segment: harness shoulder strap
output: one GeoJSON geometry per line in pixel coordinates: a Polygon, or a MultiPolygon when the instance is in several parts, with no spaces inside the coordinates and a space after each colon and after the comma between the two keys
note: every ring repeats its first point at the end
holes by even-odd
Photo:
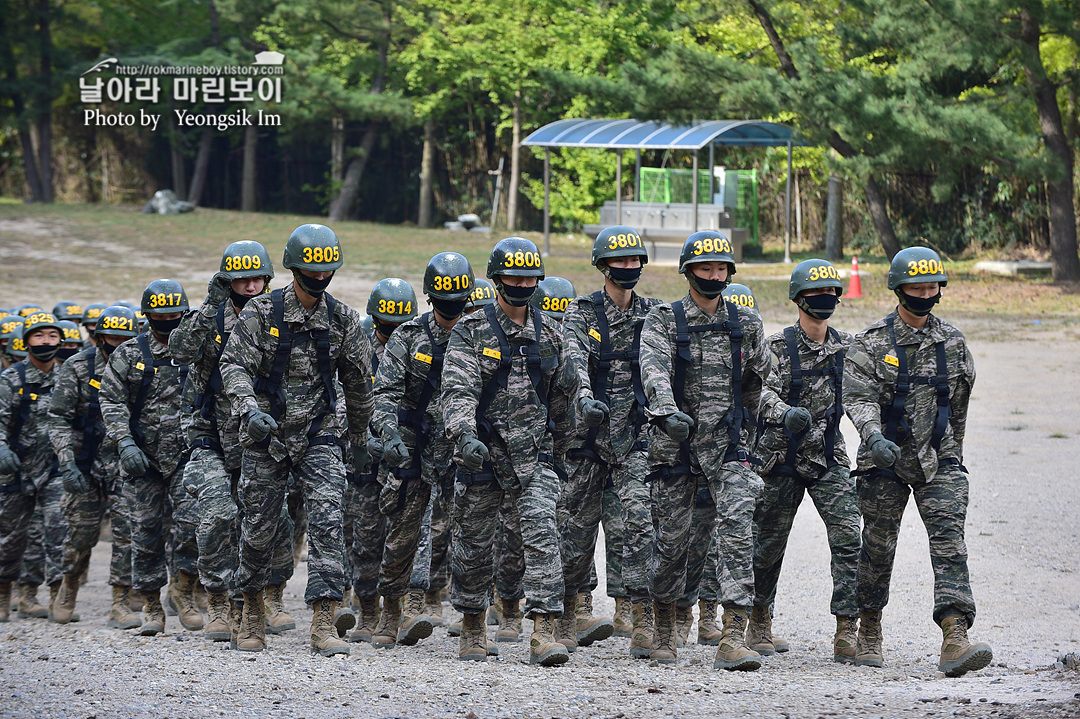
{"type": "Polygon", "coordinates": [[[498,321],[495,311],[495,305],[492,303],[484,307],[485,315],[500,346],[500,361],[497,370],[482,389],[477,408],[477,422],[478,438],[485,443],[490,438],[492,427],[486,416],[490,405],[500,388],[506,388],[512,363],[509,342],[498,321]]]}
{"type": "Polygon", "coordinates": [[[427,409],[431,401],[441,385],[441,375],[445,351],[443,346],[437,344],[429,326],[432,316],[432,312],[426,312],[422,317],[421,323],[427,335],[431,349],[430,363],[427,371],[424,385],[417,399],[416,406],[411,409],[400,409],[398,415],[399,423],[407,424],[413,429],[415,441],[415,449],[410,466],[403,471],[399,470],[395,474],[404,479],[419,477],[423,452],[430,440],[430,427],[425,418],[427,409]]]}
{"type": "Polygon", "coordinates": [[[99,394],[100,384],[96,370],[97,348],[91,348],[87,362],[89,391],[86,417],[77,419],[76,428],[81,428],[83,434],[80,452],[74,461],[83,473],[88,473],[93,460],[96,456],[101,441],[104,435],[100,412],[99,394]]]}
{"type": "Polygon", "coordinates": [[[140,419],[156,370],[155,362],[150,349],[148,334],[144,332],[136,337],[136,342],[142,356],[142,375],[133,405],[130,412],[129,421],[129,427],[133,437],[138,445],[142,447],[144,440],[144,434],[141,427],[140,419]]]}

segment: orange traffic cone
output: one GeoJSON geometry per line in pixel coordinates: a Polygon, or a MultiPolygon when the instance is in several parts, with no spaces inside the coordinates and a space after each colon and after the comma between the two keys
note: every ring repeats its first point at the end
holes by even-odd
{"type": "Polygon", "coordinates": [[[857,256],[853,256],[852,261],[851,275],[848,290],[845,294],[845,298],[850,299],[863,297],[859,272],[857,256]]]}

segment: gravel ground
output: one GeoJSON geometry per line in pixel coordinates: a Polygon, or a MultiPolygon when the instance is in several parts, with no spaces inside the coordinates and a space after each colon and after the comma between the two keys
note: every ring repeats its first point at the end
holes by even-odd
{"type": "MultiPolygon", "coordinates": [[[[0,675],[4,680],[0,716],[115,717],[282,716],[646,717],[659,716],[896,717],[1080,717],[1080,673],[1054,664],[1066,652],[1080,652],[1080,604],[1077,467],[1080,463],[1080,338],[1070,329],[1045,331],[1029,341],[972,341],[979,374],[969,420],[966,463],[971,471],[971,498],[967,529],[971,574],[980,614],[972,637],[992,644],[996,661],[981,672],[953,680],[935,671],[941,634],[931,620],[932,580],[924,531],[913,507],[908,508],[901,535],[890,603],[883,616],[887,667],[876,669],[837,665],[831,662],[828,551],[823,526],[809,503],[804,503],[795,525],[777,603],[776,633],[790,640],[791,652],[767,658],[760,672],[742,674],[712,671],[712,648],[688,645],[673,668],[628,659],[628,639],[612,639],[579,651],[562,668],[542,669],[527,665],[528,644],[501,645],[503,656],[485,664],[456,662],[457,642],[440,629],[416,647],[376,651],[368,645],[355,645],[349,658],[324,659],[307,653],[306,630],[311,615],[302,602],[305,565],[301,564],[285,595],[301,630],[270,638],[266,653],[242,656],[184,630],[170,617],[165,635],[149,639],[106,628],[108,543],[98,545],[79,605],[83,621],[65,626],[15,618],[0,627],[0,675]]],[[[597,591],[598,610],[611,613],[613,601],[597,591]]]]}

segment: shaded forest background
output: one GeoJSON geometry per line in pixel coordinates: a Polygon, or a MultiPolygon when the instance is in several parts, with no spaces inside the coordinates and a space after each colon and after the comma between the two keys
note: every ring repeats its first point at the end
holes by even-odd
{"type": "MultiPolygon", "coordinates": [[[[508,230],[540,227],[542,153],[517,145],[531,130],[563,117],[632,117],[680,122],[721,118],[763,118],[791,124],[815,146],[795,149],[793,186],[803,242],[824,246],[828,177],[842,179],[843,237],[848,249],[882,248],[889,257],[903,245],[927,243],[952,256],[985,253],[1052,260],[1057,281],[1080,281],[1076,222],[1080,108],[1080,7],[1075,0],[866,0],[802,3],[771,0],[649,0],[633,3],[555,0],[3,0],[0,4],[0,195],[40,202],[144,202],[156,189],[169,188],[205,207],[299,213],[428,226],[470,211],[490,221],[496,170],[502,161],[502,198],[494,224],[508,230]],[[105,112],[159,111],[164,118],[158,130],[85,126],[78,77],[102,58],[117,57],[121,64],[246,65],[263,49],[286,54],[281,103],[180,105],[170,100],[165,79],[159,104],[95,105],[105,112]],[[227,114],[240,108],[280,113],[283,126],[216,130],[167,124],[174,108],[227,114]]],[[[615,196],[615,154],[580,150],[553,152],[552,225],[570,232],[597,220],[599,205],[615,196]]],[[[766,237],[782,235],[786,163],[783,149],[717,149],[716,164],[759,171],[761,230],[766,237]]],[[[690,168],[691,155],[646,152],[642,165],[690,168]]],[[[630,198],[633,172],[626,172],[622,192],[630,198]]]]}

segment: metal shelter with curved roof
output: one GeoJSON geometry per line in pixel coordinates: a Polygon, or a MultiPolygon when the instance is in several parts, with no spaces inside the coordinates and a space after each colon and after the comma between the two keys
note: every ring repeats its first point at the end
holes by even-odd
{"type": "MultiPolygon", "coordinates": [[[[682,125],[632,119],[564,119],[550,123],[532,133],[520,144],[544,148],[544,184],[545,188],[544,221],[545,250],[550,247],[550,187],[549,156],[551,147],[584,148],[615,150],[617,154],[616,181],[616,206],[621,217],[622,195],[622,151],[629,149],[637,151],[637,165],[640,169],[640,150],[693,151],[693,178],[698,176],[698,152],[706,146],[710,147],[710,167],[713,163],[713,149],[715,145],[745,146],[786,146],[788,165],[785,236],[785,255],[790,257],[790,213],[791,152],[793,146],[806,146],[811,144],[798,137],[793,129],[783,124],[760,120],[711,120],[682,125]]],[[[697,226],[698,190],[696,181],[692,183],[692,199],[695,231],[697,226]]]]}

